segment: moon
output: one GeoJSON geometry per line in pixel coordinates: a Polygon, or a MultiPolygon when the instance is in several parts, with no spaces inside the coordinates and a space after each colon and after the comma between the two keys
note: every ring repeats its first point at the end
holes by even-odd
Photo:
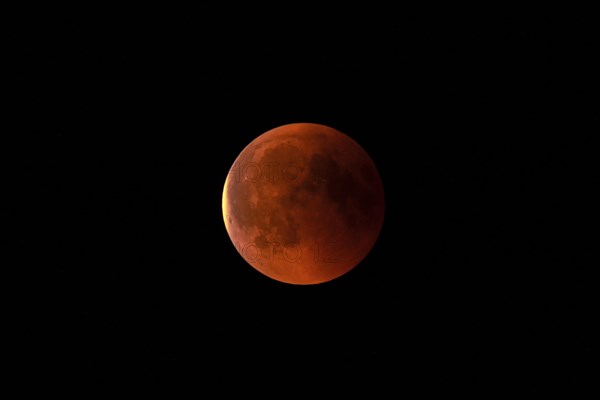
{"type": "Polygon", "coordinates": [[[331,127],[313,123],[291,123],[274,128],[258,136],[243,149],[232,165],[225,181],[222,197],[222,212],[227,233],[237,251],[253,268],[272,279],[289,284],[302,285],[320,284],[337,278],[347,273],[359,264],[372,249],[378,238],[384,221],[384,189],[376,165],[364,149],[351,137],[331,127]]]}

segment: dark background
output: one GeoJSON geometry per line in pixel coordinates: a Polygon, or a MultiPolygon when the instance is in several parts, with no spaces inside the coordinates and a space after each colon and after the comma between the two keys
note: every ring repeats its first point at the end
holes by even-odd
{"type": "MultiPolygon", "coordinates": [[[[40,268],[25,269],[39,286],[26,300],[33,306],[32,355],[26,363],[56,383],[83,382],[94,388],[125,384],[152,387],[163,384],[186,388],[213,387],[223,390],[272,390],[275,381],[285,389],[313,389],[324,383],[336,392],[363,389],[388,393],[445,393],[455,390],[498,390],[518,388],[528,393],[578,387],[588,379],[592,345],[589,334],[591,294],[586,269],[566,246],[578,209],[564,213],[568,195],[580,188],[572,163],[585,167],[586,159],[577,159],[568,132],[573,130],[573,117],[564,106],[561,61],[569,44],[542,16],[454,10],[400,10],[359,7],[257,6],[248,2],[244,5],[200,6],[191,10],[77,15],[51,18],[35,28],[15,28],[4,42],[26,39],[28,46],[18,46],[16,85],[23,85],[18,101],[30,110],[20,122],[27,141],[26,154],[14,168],[29,194],[21,199],[27,249],[22,259],[40,268]],[[386,197],[386,219],[378,242],[363,263],[338,280],[315,286],[292,286],[270,280],[252,269],[234,250],[221,219],[222,186],[235,157],[252,139],[270,129],[293,121],[328,124],[356,139],[373,158],[382,176],[386,197]]],[[[591,242],[583,243],[582,251],[592,252],[591,242]]]]}

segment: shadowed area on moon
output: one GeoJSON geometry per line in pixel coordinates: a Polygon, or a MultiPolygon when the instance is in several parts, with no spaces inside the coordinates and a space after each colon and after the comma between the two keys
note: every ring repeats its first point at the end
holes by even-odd
{"type": "Polygon", "coordinates": [[[227,178],[223,195],[223,211],[228,233],[241,255],[258,270],[275,279],[290,283],[319,283],[338,277],[352,268],[366,255],[376,240],[383,221],[383,189],[375,166],[363,149],[350,138],[331,128],[314,124],[290,124],[272,130],[260,136],[247,146],[237,158],[227,178]]]}

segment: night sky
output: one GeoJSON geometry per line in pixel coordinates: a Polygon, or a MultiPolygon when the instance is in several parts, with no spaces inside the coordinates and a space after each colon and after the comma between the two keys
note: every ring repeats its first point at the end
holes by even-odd
{"type": "Polygon", "coordinates": [[[58,384],[75,380],[93,387],[175,385],[200,391],[213,387],[226,393],[240,385],[249,392],[273,391],[272,380],[291,390],[314,391],[319,383],[338,393],[363,389],[399,394],[521,388],[525,393],[576,386],[587,377],[585,360],[592,346],[587,336],[589,284],[573,255],[556,243],[572,220],[560,212],[565,203],[562,185],[577,186],[568,171],[570,150],[559,133],[570,121],[557,107],[560,43],[543,21],[530,16],[381,9],[345,5],[338,8],[258,7],[247,1],[246,6],[203,6],[187,11],[156,11],[108,17],[53,18],[43,29],[14,33],[28,41],[19,69],[31,86],[25,97],[31,112],[21,125],[27,132],[28,150],[17,169],[33,194],[24,198],[27,256],[43,268],[34,275],[41,288],[31,300],[38,333],[32,364],[58,384]],[[240,151],[255,137],[281,124],[308,121],[328,125],[350,135],[372,156],[384,183],[387,215],[378,241],[362,264],[335,281],[313,286],[293,286],[274,281],[253,270],[235,251],[222,221],[221,196],[227,172],[240,151]],[[252,383],[242,385],[239,379],[253,377],[252,383]]]}

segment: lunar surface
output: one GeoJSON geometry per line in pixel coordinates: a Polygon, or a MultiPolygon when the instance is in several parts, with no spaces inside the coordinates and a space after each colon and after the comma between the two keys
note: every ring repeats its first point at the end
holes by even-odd
{"type": "Polygon", "coordinates": [[[259,136],[246,146],[234,162],[225,181],[222,199],[222,209],[226,230],[237,251],[250,265],[263,274],[280,282],[303,285],[323,283],[346,274],[362,261],[372,249],[379,235],[384,220],[384,195],[382,182],[374,162],[360,145],[347,135],[327,126],[309,123],[296,123],[277,127],[259,136]]]}

